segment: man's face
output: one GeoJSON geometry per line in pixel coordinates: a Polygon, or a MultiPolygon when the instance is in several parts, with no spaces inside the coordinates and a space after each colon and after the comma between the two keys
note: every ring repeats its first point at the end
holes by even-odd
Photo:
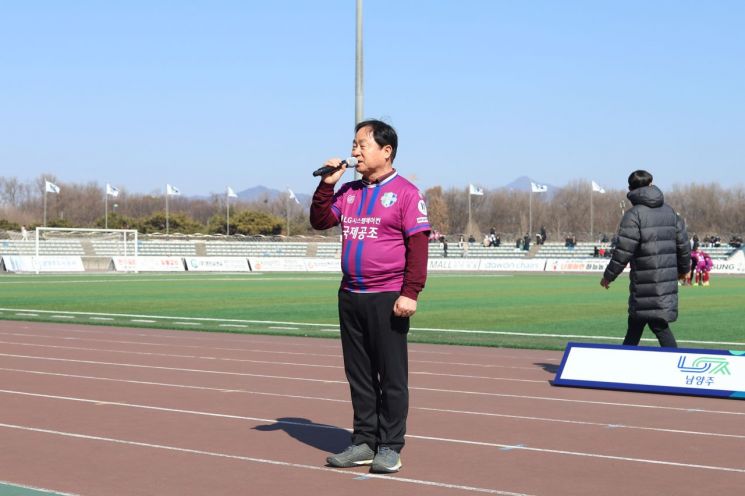
{"type": "Polygon", "coordinates": [[[364,127],[357,132],[354,139],[352,149],[352,156],[358,160],[357,170],[363,177],[368,178],[386,169],[390,162],[389,160],[392,152],[392,147],[388,145],[381,147],[374,140],[372,128],[368,127],[364,127]]]}

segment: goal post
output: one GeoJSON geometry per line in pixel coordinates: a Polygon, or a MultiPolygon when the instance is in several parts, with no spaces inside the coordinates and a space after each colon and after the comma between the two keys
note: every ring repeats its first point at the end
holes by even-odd
{"type": "Polygon", "coordinates": [[[37,227],[35,231],[35,243],[34,252],[38,261],[40,256],[66,256],[97,257],[114,257],[119,256],[138,257],[139,252],[138,233],[137,229],[68,228],[37,227]]]}

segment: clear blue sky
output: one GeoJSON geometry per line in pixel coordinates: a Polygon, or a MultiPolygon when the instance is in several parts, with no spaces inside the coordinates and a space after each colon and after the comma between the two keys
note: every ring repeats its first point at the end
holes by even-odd
{"type": "MultiPolygon", "coordinates": [[[[649,169],[663,188],[698,181],[732,186],[745,183],[745,1],[653,0],[636,1],[364,0],[365,116],[385,119],[397,128],[401,144],[395,166],[422,188],[464,186],[471,182],[492,189],[523,175],[558,187],[573,179],[593,179],[604,187],[624,187],[627,174],[636,167],[649,169]]],[[[0,3],[0,141],[0,175],[28,180],[52,172],[63,182],[111,184],[141,193],[162,191],[169,182],[187,195],[223,192],[226,184],[238,191],[255,185],[311,193],[317,183],[310,173],[329,157],[349,155],[354,123],[355,0],[223,1],[130,0],[125,2],[30,0],[0,3]]]]}

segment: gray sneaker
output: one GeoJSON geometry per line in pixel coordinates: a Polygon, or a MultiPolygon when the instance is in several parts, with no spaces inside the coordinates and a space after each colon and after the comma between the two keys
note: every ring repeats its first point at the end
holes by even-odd
{"type": "Polygon", "coordinates": [[[328,457],[326,460],[328,464],[334,467],[345,468],[358,466],[369,465],[373,462],[374,452],[367,444],[363,443],[358,445],[351,445],[342,452],[328,457]]]}
{"type": "Polygon", "coordinates": [[[386,446],[383,446],[378,448],[377,453],[372,461],[371,472],[378,473],[394,473],[399,471],[402,466],[400,454],[386,446]]]}

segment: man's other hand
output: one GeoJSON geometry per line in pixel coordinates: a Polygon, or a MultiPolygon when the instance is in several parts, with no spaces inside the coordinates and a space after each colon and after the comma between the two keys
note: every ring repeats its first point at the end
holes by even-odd
{"type": "Polygon", "coordinates": [[[394,304],[393,311],[394,315],[398,317],[409,317],[413,315],[416,311],[417,307],[417,301],[412,299],[405,296],[399,296],[394,304]]]}

